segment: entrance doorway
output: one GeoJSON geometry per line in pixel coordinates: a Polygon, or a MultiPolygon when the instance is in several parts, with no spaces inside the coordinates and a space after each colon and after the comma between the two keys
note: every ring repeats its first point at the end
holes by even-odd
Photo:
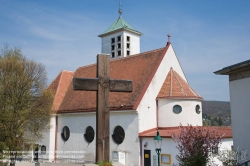
{"type": "Polygon", "coordinates": [[[151,166],[151,150],[144,150],[144,166],[151,166]]]}

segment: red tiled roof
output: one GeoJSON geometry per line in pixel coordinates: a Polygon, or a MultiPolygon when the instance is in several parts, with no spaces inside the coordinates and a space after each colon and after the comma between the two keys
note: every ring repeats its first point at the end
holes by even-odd
{"type": "Polygon", "coordinates": [[[55,113],[58,109],[63,100],[63,99],[70,84],[72,80],[74,73],[70,71],[63,70],[50,85],[49,88],[50,89],[51,89],[55,96],[54,98],[53,105],[53,112],[55,113]]]}
{"type": "MultiPolygon", "coordinates": [[[[133,92],[129,93],[119,92],[110,92],[110,110],[125,110],[129,109],[131,110],[135,110],[149,85],[166,52],[169,47],[170,42],[166,47],[159,49],[127,57],[117,59],[110,61],[110,78],[113,79],[133,80],[133,92]]],[[[72,89],[72,80],[60,108],[58,109],[57,113],[72,113],[81,112],[96,111],[96,92],[92,91],[76,91],[72,89]]],[[[81,78],[96,78],[96,64],[87,66],[81,67],[76,70],[74,77],[81,78]]]]}
{"type": "Polygon", "coordinates": [[[174,98],[183,99],[187,98],[192,99],[197,99],[202,100],[202,97],[197,94],[182,77],[175,71],[171,68],[163,84],[159,93],[158,94],[157,98],[174,98]]]}
{"type": "MultiPolygon", "coordinates": [[[[232,138],[232,128],[230,127],[211,126],[203,126],[203,128],[213,131],[215,128],[218,133],[218,135],[223,135],[222,139],[223,138],[232,138]]],[[[179,126],[175,127],[170,127],[158,128],[158,129],[159,132],[161,137],[166,138],[171,138],[171,137],[170,133],[174,133],[175,135],[179,135],[181,131],[179,127],[179,126]]],[[[156,135],[157,129],[155,128],[139,133],[139,137],[155,137],[156,135]]],[[[194,126],[192,127],[196,127],[198,126],[194,126]]]]}

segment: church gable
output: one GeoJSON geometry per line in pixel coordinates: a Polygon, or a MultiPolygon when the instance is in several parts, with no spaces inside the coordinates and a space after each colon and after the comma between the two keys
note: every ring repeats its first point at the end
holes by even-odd
{"type": "MultiPolygon", "coordinates": [[[[165,52],[167,47],[135,55],[110,61],[110,75],[111,79],[133,80],[133,92],[129,93],[124,93],[114,92],[110,93],[110,110],[129,110],[136,109],[136,104],[144,90],[150,80],[154,74],[156,65],[159,65],[159,60],[165,52]]],[[[90,91],[74,91],[72,87],[72,80],[65,96],[61,105],[57,113],[87,112],[96,110],[96,92],[90,91]]],[[[74,77],[81,78],[96,78],[96,64],[87,66],[81,67],[76,70],[74,77]]]]}
{"type": "Polygon", "coordinates": [[[53,112],[56,112],[60,106],[61,102],[62,103],[64,96],[65,95],[68,88],[73,77],[74,72],[63,70],[50,85],[49,88],[53,92],[54,96],[53,107],[53,112]]]}
{"type": "Polygon", "coordinates": [[[138,107],[136,107],[139,113],[140,124],[139,125],[139,132],[144,131],[157,126],[158,124],[157,119],[156,110],[158,110],[158,104],[156,100],[158,95],[171,68],[174,68],[176,72],[180,77],[181,78],[187,83],[186,78],[181,66],[176,55],[170,42],[168,42],[166,48],[165,52],[163,53],[156,66],[154,73],[149,80],[148,84],[146,88],[141,95],[140,100],[138,100],[138,107]]]}
{"type": "Polygon", "coordinates": [[[171,68],[163,84],[159,93],[158,94],[157,98],[167,98],[184,99],[197,99],[202,100],[202,97],[197,94],[182,77],[172,68],[171,68]]]}

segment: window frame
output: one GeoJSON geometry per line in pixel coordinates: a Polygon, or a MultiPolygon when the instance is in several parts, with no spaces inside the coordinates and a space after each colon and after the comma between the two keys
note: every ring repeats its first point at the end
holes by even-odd
{"type": "Polygon", "coordinates": [[[85,130],[84,137],[86,142],[87,141],[89,145],[92,141],[93,143],[93,141],[95,137],[95,132],[92,126],[87,126],[85,130]],[[91,134],[92,134],[91,131],[92,133],[93,131],[93,135],[88,135],[91,134]]]}
{"type": "Polygon", "coordinates": [[[199,104],[197,104],[195,108],[196,113],[199,114],[201,113],[200,108],[201,108],[199,104]]]}
{"type": "Polygon", "coordinates": [[[120,35],[121,36],[117,36],[117,43],[122,41],[122,36],[120,35]]]}
{"type": "Polygon", "coordinates": [[[111,44],[114,44],[115,42],[115,37],[111,38],[111,44]]]}
{"type": "Polygon", "coordinates": [[[172,113],[179,114],[182,112],[182,107],[180,105],[176,104],[175,106],[174,104],[172,111],[174,112],[172,113]],[[175,110],[180,109],[180,111],[178,112],[175,110]]]}
{"type": "Polygon", "coordinates": [[[123,143],[125,139],[125,135],[126,135],[124,130],[122,126],[119,125],[115,127],[113,131],[112,138],[115,143],[118,144],[118,145],[123,143]]]}
{"type": "Polygon", "coordinates": [[[64,126],[62,130],[61,136],[64,142],[68,141],[68,140],[70,137],[70,130],[68,126],[64,126]],[[65,136],[65,134],[66,134],[66,135],[65,136]]]}

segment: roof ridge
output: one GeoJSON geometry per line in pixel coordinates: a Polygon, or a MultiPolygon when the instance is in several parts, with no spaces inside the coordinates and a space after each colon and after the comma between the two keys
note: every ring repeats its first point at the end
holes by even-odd
{"type": "Polygon", "coordinates": [[[135,33],[139,35],[143,34],[142,33],[136,30],[126,21],[121,17],[123,16],[119,16],[117,20],[102,33],[103,34],[97,35],[100,37],[107,35],[107,34],[112,33],[118,30],[118,31],[124,29],[126,29],[135,33]]]}
{"type": "MultiPolygon", "coordinates": [[[[69,71],[65,70],[62,70],[60,74],[60,77],[57,88],[55,95],[55,97],[58,97],[58,93],[60,92],[63,87],[62,86],[63,83],[66,83],[62,81],[64,81],[64,77],[68,77],[66,76],[70,74],[73,74],[69,76],[73,77],[74,76],[74,72],[69,71]]],[[[64,99],[64,97],[66,94],[68,90],[70,83],[66,88],[64,93],[63,93],[61,102],[60,103],[57,107],[56,114],[59,109],[64,99]]],[[[54,106],[56,101],[54,98],[53,105],[54,106]]]]}
{"type": "MultiPolygon", "coordinates": [[[[168,95],[172,96],[172,80],[173,82],[172,77],[173,68],[171,66],[170,73],[170,94],[168,95]]],[[[165,81],[164,80],[164,82],[165,82],[165,81]]],[[[163,82],[163,84],[164,84],[164,83],[163,82]]]]}
{"type": "Polygon", "coordinates": [[[173,99],[197,99],[201,100],[203,99],[199,94],[195,92],[185,79],[178,74],[173,68],[174,67],[170,67],[170,69],[161,88],[161,89],[157,96],[158,99],[163,98],[168,99],[166,98],[173,99]]]}
{"type": "Polygon", "coordinates": [[[184,90],[181,84],[180,83],[180,82],[175,73],[176,73],[174,70],[174,75],[178,83],[181,88],[181,90],[184,96],[188,96],[187,95],[184,90]]]}
{"type": "Polygon", "coordinates": [[[135,103],[133,109],[137,109],[138,106],[140,101],[142,100],[142,98],[144,95],[150,84],[158,69],[168,50],[171,45],[171,43],[168,43],[163,49],[162,47],[162,51],[159,57],[159,58],[156,63],[152,71],[151,72],[147,81],[143,88],[143,89],[140,94],[135,103]]]}
{"type": "MultiPolygon", "coordinates": [[[[111,110],[131,110],[135,111],[145,92],[146,94],[146,89],[149,83],[152,79],[156,69],[165,53],[169,46],[166,47],[149,51],[131,56],[125,57],[128,59],[120,58],[116,60],[109,59],[111,60],[110,67],[110,77],[113,79],[121,79],[125,80],[129,79],[133,80],[133,92],[129,93],[110,93],[110,106],[111,110]],[[126,70],[123,69],[129,66],[130,67],[126,70]],[[123,107],[119,108],[122,103],[123,107]]],[[[94,111],[96,110],[96,97],[95,92],[87,91],[78,92],[73,90],[70,85],[67,90],[62,103],[59,108],[57,112],[58,114],[83,112],[94,111]]],[[[87,65],[78,68],[75,72],[74,77],[89,78],[96,78],[96,63],[93,64],[87,65]]],[[[66,73],[62,76],[67,76],[68,81],[69,75],[72,75],[72,73],[66,73]]],[[[61,83],[63,84],[64,79],[63,77],[61,83]]],[[[71,81],[71,86],[72,84],[72,78],[71,81]]]]}
{"type": "MultiPolygon", "coordinates": [[[[126,57],[123,57],[115,59],[111,59],[110,62],[112,62],[122,60],[126,58],[133,58],[139,56],[143,56],[141,55],[153,52],[160,51],[160,50],[165,48],[166,47],[161,47],[163,48],[160,48],[153,50],[148,51],[136,54],[131,55],[126,57]]],[[[90,64],[85,66],[78,67],[78,69],[87,68],[85,67],[95,66],[96,64],[97,63],[92,63],[94,64],[90,64]]]]}
{"type": "Polygon", "coordinates": [[[62,70],[62,72],[75,73],[72,71],[66,70],[62,70]]]}
{"type": "Polygon", "coordinates": [[[160,48],[153,50],[140,53],[131,55],[126,57],[116,58],[117,59],[112,59],[110,62],[122,60],[126,58],[133,58],[138,56],[142,56],[143,54],[147,54],[153,52],[159,51],[165,48],[166,47],[161,47],[163,48],[160,48]]]}
{"type": "Polygon", "coordinates": [[[76,70],[80,69],[92,66],[95,66],[96,64],[95,62],[94,64],[90,64],[85,66],[78,67],[78,69],[76,70]]]}
{"type": "MultiPolygon", "coordinates": [[[[197,94],[197,91],[196,93],[188,83],[189,82],[185,81],[181,76],[181,79],[187,83],[188,87],[188,88],[196,97],[200,97],[201,96],[197,94]]],[[[182,89],[184,90],[183,87],[182,89]]],[[[178,73],[177,72],[177,74],[178,74],[178,73]]],[[[186,96],[187,96],[187,95],[186,94],[186,96]]]]}
{"type": "MultiPolygon", "coordinates": [[[[53,96],[55,96],[54,99],[53,103],[53,107],[55,106],[56,98],[57,97],[59,96],[57,95],[59,92],[59,88],[61,83],[63,72],[64,71],[61,71],[58,76],[60,75],[57,88],[56,89],[55,95],[53,96]]],[[[57,112],[58,108],[60,107],[58,106],[57,110],[52,110],[56,112],[57,112]]],[[[55,108],[53,108],[53,109],[54,109],[55,108]]]]}
{"type": "Polygon", "coordinates": [[[193,90],[191,86],[189,86],[189,88],[193,93],[194,94],[196,95],[194,96],[201,97],[198,93],[193,90]]]}
{"type": "MultiPolygon", "coordinates": [[[[113,31],[115,27],[120,19],[121,19],[122,22],[122,17],[120,15],[119,17],[113,25],[114,25],[112,28],[113,31]]],[[[111,24],[111,26],[112,26],[112,25],[111,24]]]]}

